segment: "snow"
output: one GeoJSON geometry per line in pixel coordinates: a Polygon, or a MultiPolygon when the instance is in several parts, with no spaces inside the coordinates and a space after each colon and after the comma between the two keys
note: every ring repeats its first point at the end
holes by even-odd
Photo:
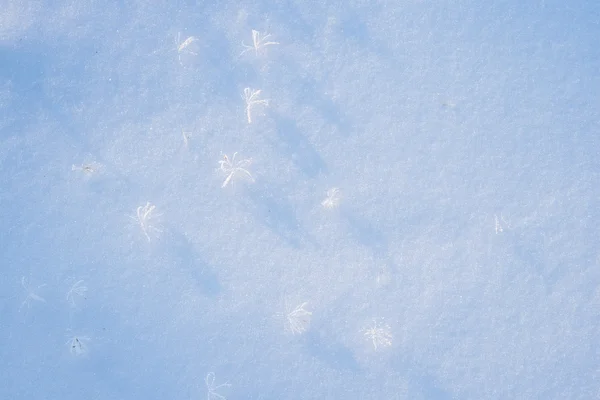
{"type": "Polygon", "coordinates": [[[125,2],[7,1],[0,15],[0,316],[0,399],[520,399],[592,399],[600,397],[600,253],[599,249],[600,92],[600,6],[594,2],[532,2],[318,1],[125,2]]]}

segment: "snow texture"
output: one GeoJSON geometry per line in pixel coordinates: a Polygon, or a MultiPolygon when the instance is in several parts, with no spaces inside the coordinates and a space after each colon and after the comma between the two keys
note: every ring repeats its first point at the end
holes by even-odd
{"type": "Polygon", "coordinates": [[[0,399],[122,400],[349,399],[597,399],[600,395],[600,45],[600,3],[593,1],[334,1],[43,1],[5,0],[0,8],[0,372],[0,399]]]}

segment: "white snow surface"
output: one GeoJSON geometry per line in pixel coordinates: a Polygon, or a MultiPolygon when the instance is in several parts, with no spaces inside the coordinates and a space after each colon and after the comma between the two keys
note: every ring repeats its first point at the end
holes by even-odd
{"type": "Polygon", "coordinates": [[[589,1],[310,1],[40,1],[4,0],[0,12],[0,399],[122,400],[351,399],[598,399],[600,395],[600,189],[600,3],[589,1]]]}

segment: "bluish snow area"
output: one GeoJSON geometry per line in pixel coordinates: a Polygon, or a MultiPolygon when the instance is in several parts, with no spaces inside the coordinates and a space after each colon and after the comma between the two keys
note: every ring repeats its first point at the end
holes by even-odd
{"type": "Polygon", "coordinates": [[[422,400],[600,399],[600,4],[596,1],[255,0],[227,1],[63,1],[3,0],[0,11],[0,400],[84,400],[399,399],[422,400]]]}

